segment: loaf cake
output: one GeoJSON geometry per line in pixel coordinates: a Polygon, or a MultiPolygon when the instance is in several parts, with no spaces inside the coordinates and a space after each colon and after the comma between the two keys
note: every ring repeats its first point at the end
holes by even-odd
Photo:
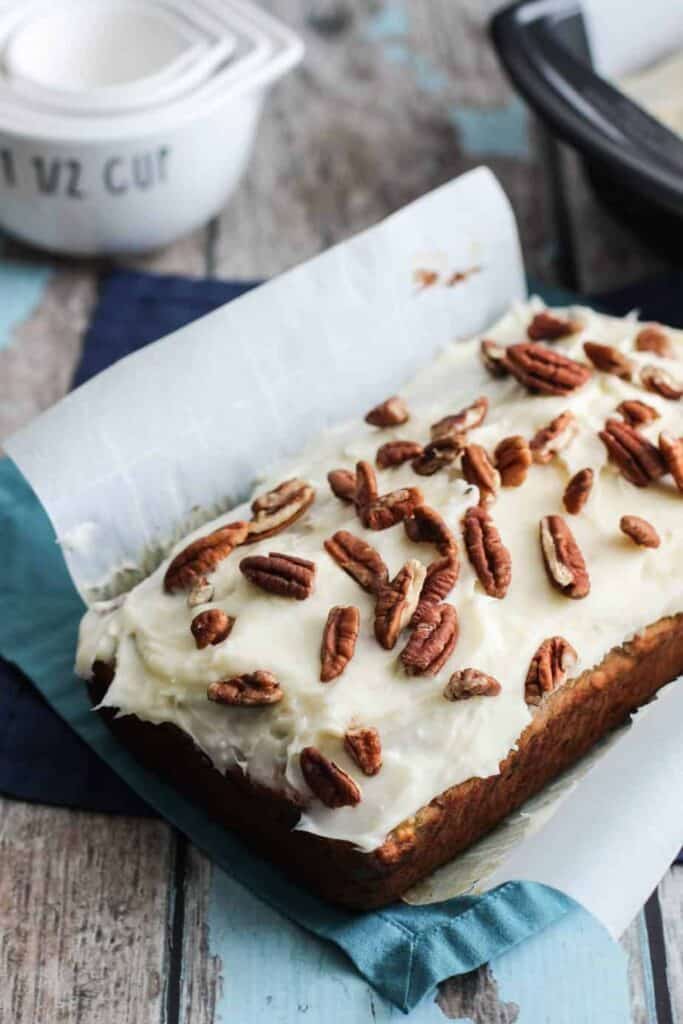
{"type": "Polygon", "coordinates": [[[517,306],[482,336],[452,344],[397,395],[384,398],[361,420],[330,429],[313,441],[299,459],[264,478],[251,500],[182,540],[153,574],[115,602],[91,607],[82,621],[77,666],[99,711],[130,749],[253,845],[331,901],[362,909],[384,905],[489,830],[683,671],[683,332],[577,308],[552,310],[535,300],[517,306]]]}

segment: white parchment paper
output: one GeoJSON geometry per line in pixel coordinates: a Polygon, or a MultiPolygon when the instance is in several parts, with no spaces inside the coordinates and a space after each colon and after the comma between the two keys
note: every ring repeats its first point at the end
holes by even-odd
{"type": "Polygon", "coordinates": [[[596,69],[599,73],[608,77],[615,77],[635,72],[683,47],[683,4],[678,0],[650,0],[646,10],[643,5],[632,0],[581,0],[591,52],[596,69]]]}

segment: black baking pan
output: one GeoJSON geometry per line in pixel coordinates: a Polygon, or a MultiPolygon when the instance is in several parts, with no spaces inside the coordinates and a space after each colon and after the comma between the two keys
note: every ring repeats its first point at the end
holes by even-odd
{"type": "Polygon", "coordinates": [[[680,244],[680,229],[683,224],[683,140],[596,73],[593,67],[588,40],[579,4],[574,0],[522,0],[500,11],[491,21],[491,33],[498,55],[517,89],[553,134],[575,148],[584,158],[587,173],[600,198],[625,221],[673,257],[677,264],[683,263],[683,248],[680,244]]]}

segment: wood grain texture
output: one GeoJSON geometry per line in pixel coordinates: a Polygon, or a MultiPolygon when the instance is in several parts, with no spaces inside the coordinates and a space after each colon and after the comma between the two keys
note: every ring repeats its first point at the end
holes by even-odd
{"type": "Polygon", "coordinates": [[[658,888],[666,948],[666,971],[673,1018],[676,1024],[683,1022],[683,866],[676,864],[665,877],[658,888]]]}

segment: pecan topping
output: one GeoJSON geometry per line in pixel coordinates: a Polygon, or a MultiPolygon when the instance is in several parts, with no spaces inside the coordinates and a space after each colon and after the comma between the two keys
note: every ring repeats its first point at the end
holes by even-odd
{"type": "Polygon", "coordinates": [[[500,488],[501,480],[500,473],[493,465],[485,449],[481,445],[471,444],[466,446],[463,454],[462,463],[463,474],[467,482],[478,487],[480,494],[480,503],[486,503],[493,501],[497,492],[500,488]]]}
{"type": "Polygon", "coordinates": [[[459,435],[477,427],[482,424],[488,411],[489,405],[488,399],[484,396],[480,396],[475,402],[457,413],[445,416],[430,427],[431,440],[437,440],[445,436],[459,435]]]}
{"type": "Polygon", "coordinates": [[[328,483],[334,495],[343,501],[350,503],[355,501],[356,489],[356,476],[353,471],[345,469],[333,469],[327,475],[328,483]]]}
{"type": "Polygon", "coordinates": [[[582,510],[588,499],[593,484],[594,476],[594,471],[590,468],[584,468],[576,473],[569,481],[564,491],[563,500],[564,506],[568,513],[573,514],[577,514],[582,510]]]}
{"type": "Polygon", "coordinates": [[[225,680],[210,683],[207,689],[207,698],[217,703],[233,706],[253,707],[269,705],[279,702],[283,698],[283,693],[275,676],[267,671],[256,671],[252,673],[247,673],[225,680]]]}
{"type": "Polygon", "coordinates": [[[457,550],[457,541],[451,530],[441,515],[432,507],[425,505],[420,505],[414,511],[412,515],[404,520],[404,527],[407,535],[414,543],[431,543],[435,545],[440,554],[444,555],[457,550]]]}
{"type": "Polygon", "coordinates": [[[659,448],[665,461],[668,470],[672,475],[679,491],[683,492],[683,439],[678,438],[671,434],[662,431],[659,437],[659,448]]]}
{"type": "Polygon", "coordinates": [[[356,481],[355,503],[359,513],[378,497],[378,489],[375,471],[371,464],[366,461],[357,462],[355,475],[356,481]]]}
{"type": "Polygon", "coordinates": [[[421,455],[412,461],[412,469],[419,475],[428,476],[453,463],[462,451],[466,442],[464,435],[453,435],[449,434],[432,441],[425,446],[421,455]]]}
{"type": "Polygon", "coordinates": [[[372,776],[378,773],[382,765],[382,750],[379,732],[374,728],[359,728],[348,728],[344,738],[344,746],[347,753],[366,776],[372,776]]]}
{"type": "Polygon", "coordinates": [[[315,566],[313,562],[298,557],[272,552],[267,556],[259,555],[246,557],[241,560],[239,567],[244,576],[253,584],[270,593],[303,601],[310,596],[314,589],[315,566]]]}
{"type": "Polygon", "coordinates": [[[365,417],[365,421],[372,425],[380,427],[387,427],[400,425],[405,423],[409,418],[409,411],[403,399],[398,396],[392,396],[369,411],[365,417]]]}
{"type": "Polygon", "coordinates": [[[553,419],[549,424],[538,431],[529,443],[534,462],[541,464],[545,464],[551,461],[556,454],[566,448],[578,431],[578,423],[572,411],[565,411],[553,419]]]}
{"type": "Polygon", "coordinates": [[[585,598],[590,590],[590,580],[581,551],[566,521],[560,515],[549,515],[540,520],[540,541],[545,565],[550,582],[566,596],[575,599],[585,598]]]}
{"type": "Polygon", "coordinates": [[[164,588],[169,594],[181,590],[191,590],[198,585],[206,585],[206,574],[213,572],[219,563],[230,554],[235,547],[243,543],[248,536],[249,524],[239,521],[224,526],[193,542],[175,556],[168,567],[164,579],[164,588]]]}
{"type": "Polygon", "coordinates": [[[642,368],[640,372],[640,381],[643,386],[649,390],[658,394],[667,399],[677,401],[683,397],[683,382],[676,380],[671,374],[664,370],[653,365],[647,365],[642,368]]]}
{"type": "Polygon", "coordinates": [[[653,407],[639,400],[625,400],[620,403],[616,410],[622,414],[628,424],[636,427],[654,421],[660,417],[660,413],[653,407]]]}
{"type": "Polygon", "coordinates": [[[642,328],[636,337],[635,342],[635,346],[638,351],[645,351],[652,352],[663,357],[670,357],[673,353],[671,341],[668,333],[664,328],[657,324],[651,324],[642,328]]]}
{"type": "Polygon", "coordinates": [[[422,588],[418,605],[411,619],[411,625],[415,626],[422,620],[427,609],[441,603],[454,587],[459,575],[459,561],[455,548],[449,553],[441,558],[430,563],[427,569],[426,576],[422,588]]]}
{"type": "Polygon", "coordinates": [[[410,560],[402,568],[393,580],[379,591],[376,604],[374,626],[376,639],[381,646],[388,650],[393,649],[400,633],[409,623],[417,607],[426,574],[425,568],[418,560],[410,560]]]}
{"type": "Polygon", "coordinates": [[[317,798],[329,808],[337,808],[357,805],[361,799],[361,791],[353,779],[333,762],[327,759],[317,748],[310,746],[302,750],[300,756],[300,766],[306,783],[317,798]]]}
{"type": "Polygon", "coordinates": [[[637,545],[652,548],[658,548],[661,542],[657,530],[647,521],[639,516],[631,515],[623,515],[620,520],[620,528],[623,533],[634,541],[637,545]]]}
{"type": "Polygon", "coordinates": [[[388,569],[377,550],[362,539],[344,530],[340,530],[323,543],[327,551],[337,564],[367,592],[376,594],[388,580],[388,569]]]}
{"type": "Polygon", "coordinates": [[[337,606],[330,609],[324,629],[321,650],[321,669],[320,678],[321,682],[328,682],[340,676],[353,656],[360,626],[360,613],[358,608],[353,606],[337,606]]]}
{"type": "Polygon", "coordinates": [[[188,607],[193,608],[211,601],[214,595],[214,588],[212,584],[201,577],[194,585],[188,594],[187,601],[188,607]]]}
{"type": "Polygon", "coordinates": [[[300,518],[315,500],[315,490],[311,485],[299,479],[289,479],[274,489],[254,499],[251,506],[253,517],[249,525],[248,542],[258,541],[272,536],[284,530],[300,518]]]}
{"type": "Polygon", "coordinates": [[[228,637],[233,627],[235,619],[219,609],[210,609],[198,614],[193,618],[190,628],[198,649],[202,649],[210,645],[217,645],[228,637]]]}
{"type": "Polygon", "coordinates": [[[532,455],[528,444],[524,437],[517,434],[500,440],[494,452],[494,463],[500,474],[502,486],[519,487],[526,478],[528,469],[532,462],[532,455]]]}
{"type": "Polygon", "coordinates": [[[456,609],[450,604],[443,603],[426,607],[419,623],[415,626],[408,642],[400,656],[402,663],[407,674],[412,675],[436,675],[450,656],[457,642],[459,631],[456,609]]]}
{"type": "Polygon", "coordinates": [[[615,419],[608,419],[604,429],[598,433],[606,447],[609,455],[616,464],[624,477],[636,486],[643,487],[662,476],[666,470],[663,458],[658,449],[628,424],[615,419]]]}
{"type": "Polygon", "coordinates": [[[371,503],[360,510],[360,517],[363,524],[367,529],[376,530],[383,530],[393,526],[408,516],[412,515],[416,508],[423,503],[424,499],[422,493],[418,488],[410,487],[393,491],[381,496],[371,503]]]}
{"type": "Polygon", "coordinates": [[[527,335],[533,341],[558,340],[581,330],[582,326],[578,321],[544,310],[534,315],[527,329],[527,335]]]}
{"type": "Polygon", "coordinates": [[[453,673],[443,690],[443,696],[450,701],[457,701],[481,696],[490,697],[497,696],[501,691],[501,684],[493,677],[473,668],[467,668],[453,673]]]}
{"type": "Polygon", "coordinates": [[[488,372],[493,376],[497,378],[502,378],[508,376],[509,372],[505,360],[505,347],[490,339],[483,339],[480,344],[480,355],[483,363],[488,372]]]}
{"type": "Polygon", "coordinates": [[[473,506],[466,511],[464,519],[464,539],[469,559],[485,591],[489,596],[502,599],[507,592],[511,579],[511,560],[509,552],[503,544],[497,529],[488,511],[480,506],[473,506]]]}
{"type": "Polygon", "coordinates": [[[558,396],[567,395],[580,388],[590,379],[591,373],[589,368],[553,350],[538,344],[520,343],[508,347],[506,353],[506,362],[511,372],[530,392],[558,396]]]}
{"type": "Polygon", "coordinates": [[[600,371],[611,374],[626,380],[630,380],[633,372],[633,362],[617,349],[612,346],[590,341],[586,341],[583,346],[585,354],[592,364],[600,371]]]}
{"type": "Polygon", "coordinates": [[[423,446],[417,442],[406,440],[396,440],[385,443],[378,449],[376,457],[376,463],[379,468],[383,469],[398,466],[421,455],[423,450],[423,446]]]}
{"type": "Polygon", "coordinates": [[[569,671],[576,665],[578,658],[576,651],[569,642],[560,636],[545,639],[533,656],[525,681],[525,698],[528,705],[539,705],[545,695],[561,686],[566,682],[569,671]]]}

